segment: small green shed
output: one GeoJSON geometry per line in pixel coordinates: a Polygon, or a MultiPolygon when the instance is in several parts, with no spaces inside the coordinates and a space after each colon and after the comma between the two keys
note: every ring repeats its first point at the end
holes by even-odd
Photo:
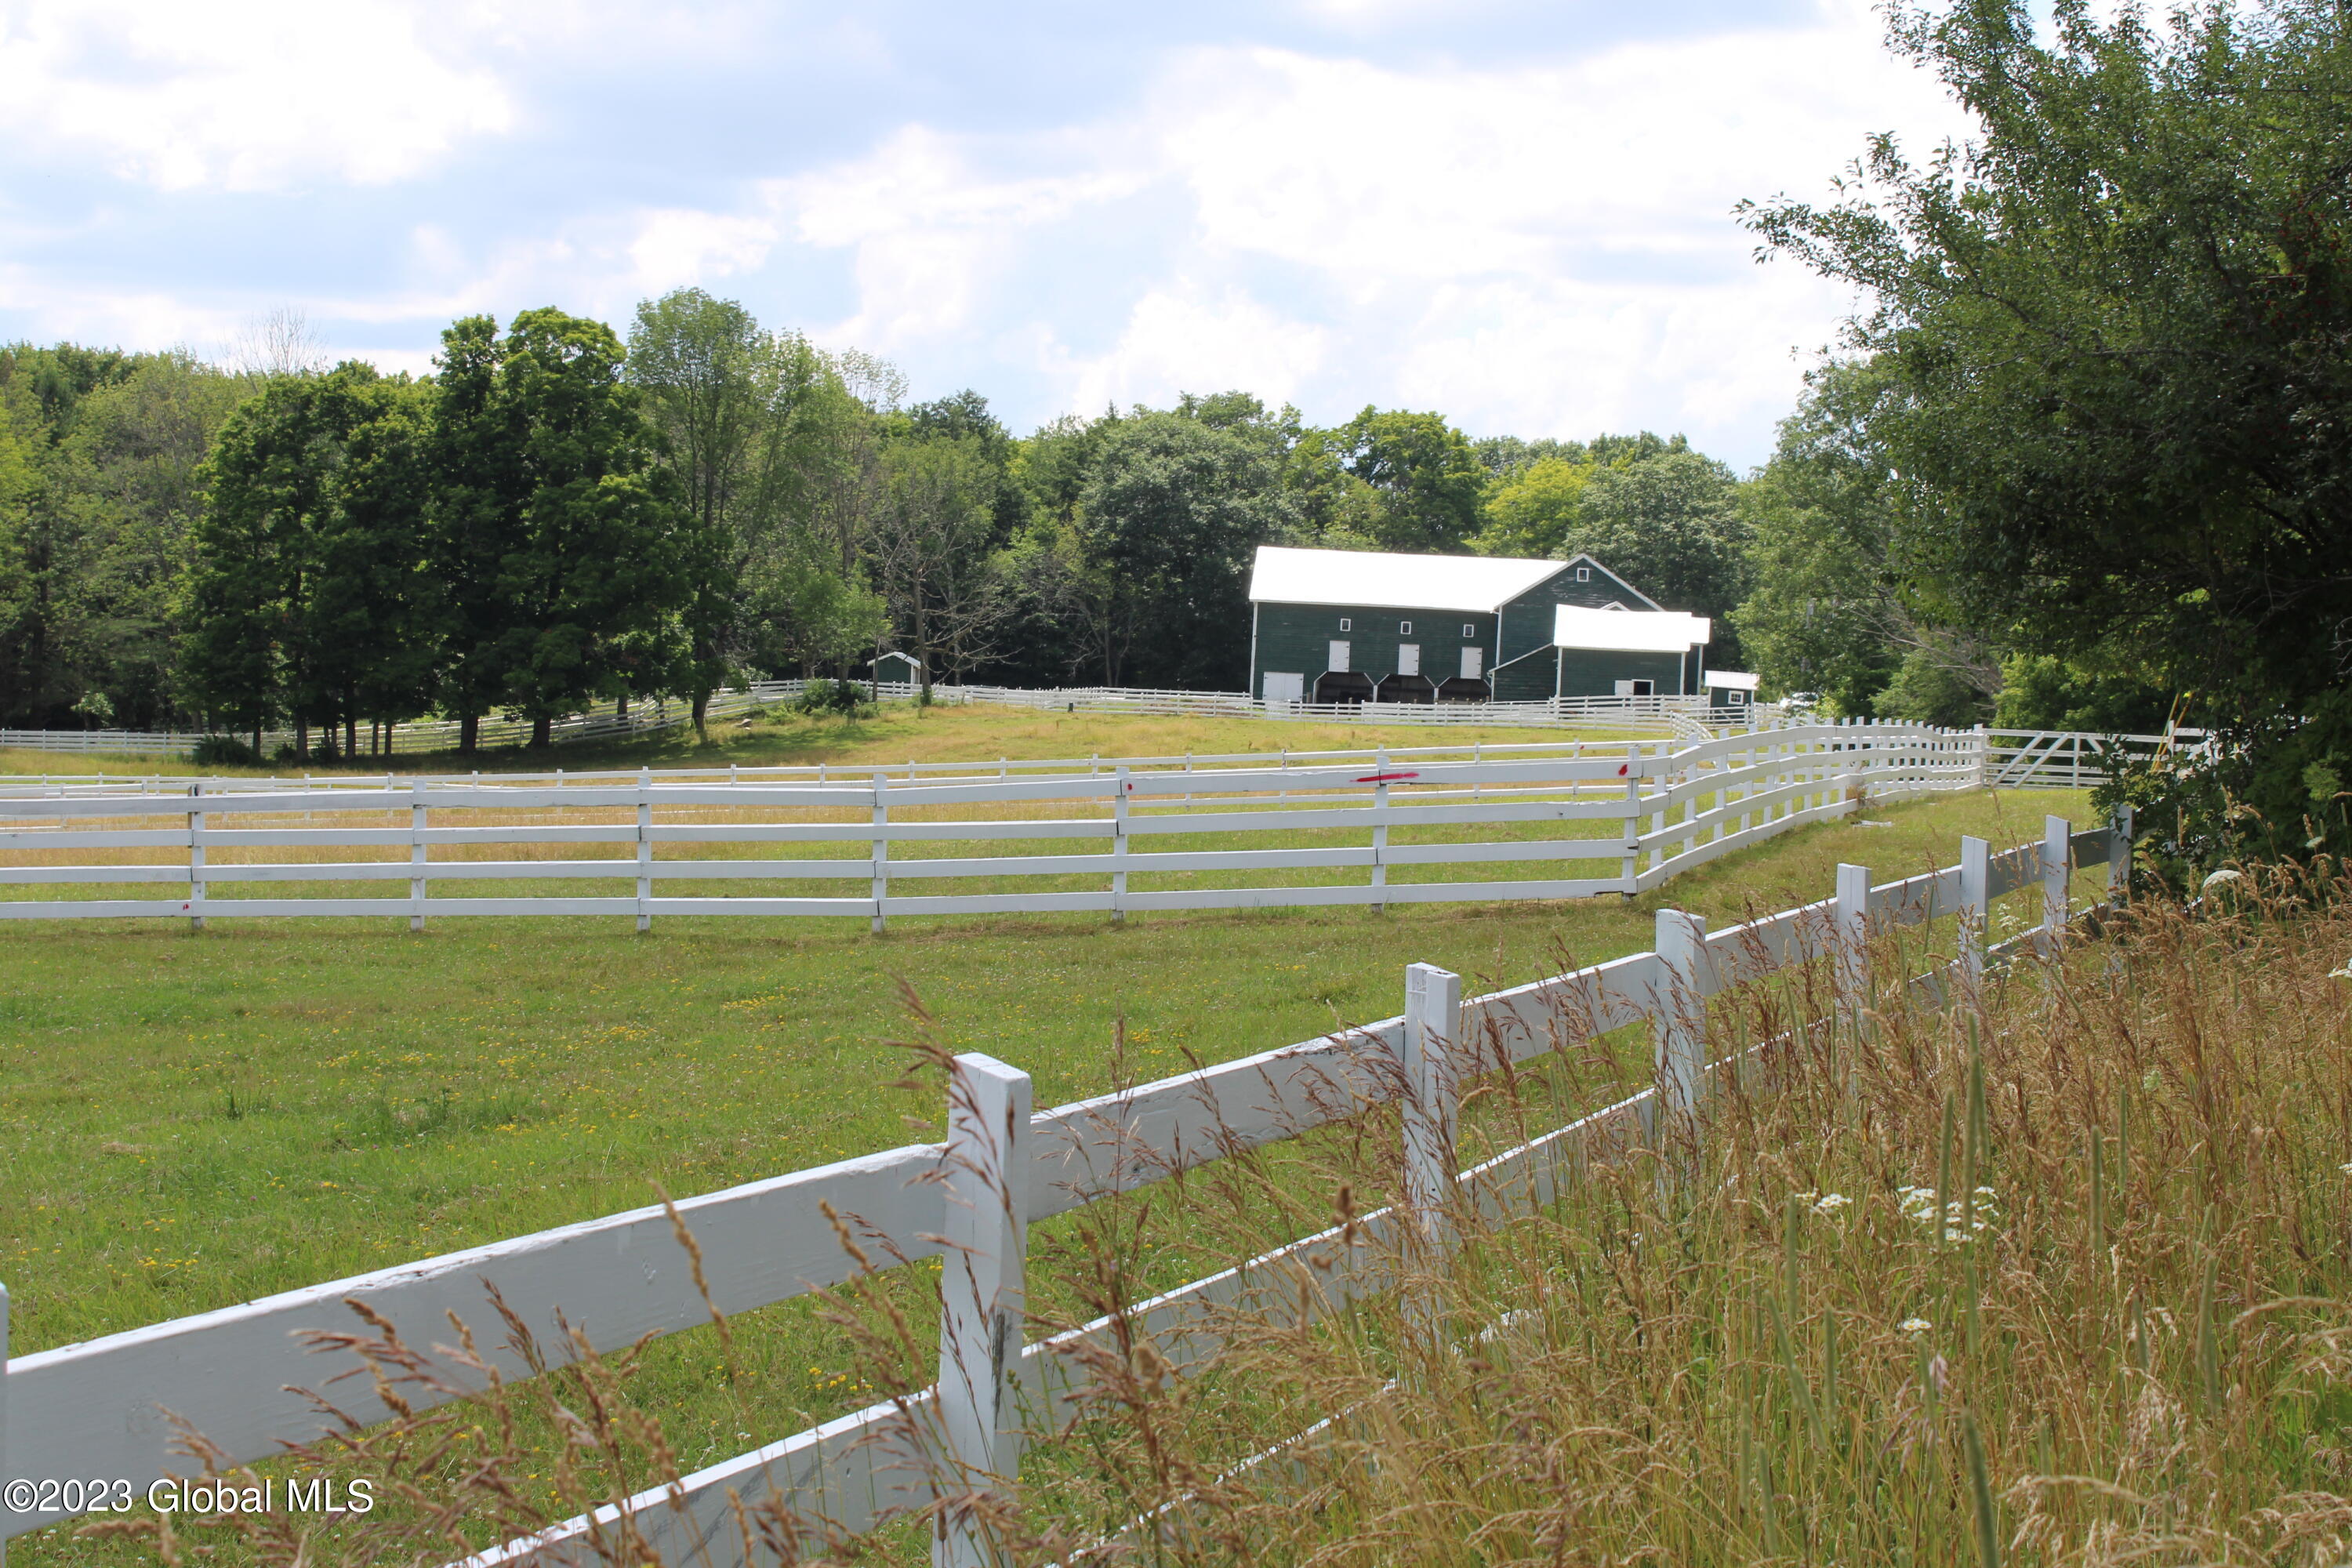
{"type": "Polygon", "coordinates": [[[1751,708],[1757,701],[1761,679],[1755,673],[1709,669],[1704,673],[1702,687],[1708,694],[1711,707],[1720,709],[1751,708]]]}
{"type": "Polygon", "coordinates": [[[1258,549],[1252,578],[1251,692],[1267,701],[1355,702],[1522,701],[1580,696],[1687,694],[1698,689],[1708,622],[1663,608],[1588,554],[1563,561],[1297,549],[1269,546],[1258,549]],[[1597,634],[1588,617],[1561,618],[1568,610],[1609,615],[1597,634]],[[1621,646],[1588,647],[1559,641],[1564,625],[1572,639],[1621,646]]]}

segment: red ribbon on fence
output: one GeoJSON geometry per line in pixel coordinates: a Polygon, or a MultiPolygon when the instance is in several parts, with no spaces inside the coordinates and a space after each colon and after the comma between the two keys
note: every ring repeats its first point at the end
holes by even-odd
{"type": "Polygon", "coordinates": [[[1417,779],[1419,775],[1417,772],[1406,772],[1404,773],[1382,773],[1359,778],[1356,782],[1366,784],[1377,784],[1417,779]]]}

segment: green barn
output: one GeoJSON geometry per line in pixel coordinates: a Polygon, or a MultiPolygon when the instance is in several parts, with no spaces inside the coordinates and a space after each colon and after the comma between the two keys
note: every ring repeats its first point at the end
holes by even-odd
{"type": "Polygon", "coordinates": [[[1251,692],[1268,701],[1358,702],[1528,701],[1561,697],[1685,695],[1699,691],[1709,622],[1662,607],[1587,554],[1564,561],[1310,550],[1265,546],[1257,551],[1252,579],[1251,692]]]}

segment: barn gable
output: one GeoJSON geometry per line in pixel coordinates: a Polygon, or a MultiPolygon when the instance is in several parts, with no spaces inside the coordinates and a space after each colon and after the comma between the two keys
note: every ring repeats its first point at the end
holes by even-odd
{"type": "MultiPolygon", "coordinates": [[[[1553,637],[1559,607],[1656,613],[1656,603],[1587,554],[1562,561],[1267,548],[1259,549],[1252,576],[1251,693],[1266,700],[1315,701],[1476,700],[1539,700],[1559,694],[1566,669],[1553,637]]],[[[1609,656],[1660,692],[1685,690],[1682,657],[1633,652],[1609,656]]],[[[1624,671],[1580,672],[1578,680],[1623,679],[1624,671]]]]}

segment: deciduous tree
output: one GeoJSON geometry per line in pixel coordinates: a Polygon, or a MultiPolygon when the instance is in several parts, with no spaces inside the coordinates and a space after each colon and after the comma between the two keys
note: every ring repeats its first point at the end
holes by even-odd
{"type": "Polygon", "coordinates": [[[445,333],[440,396],[436,399],[433,559],[454,600],[448,698],[461,718],[461,746],[473,745],[480,714],[503,705],[532,720],[532,743],[545,744],[553,719],[600,697],[669,689],[684,650],[680,617],[689,598],[688,515],[677,477],[656,460],[661,437],[643,417],[636,391],[622,381],[623,346],[604,325],[544,308],[519,314],[503,340],[487,317],[463,320],[445,333]]]}

